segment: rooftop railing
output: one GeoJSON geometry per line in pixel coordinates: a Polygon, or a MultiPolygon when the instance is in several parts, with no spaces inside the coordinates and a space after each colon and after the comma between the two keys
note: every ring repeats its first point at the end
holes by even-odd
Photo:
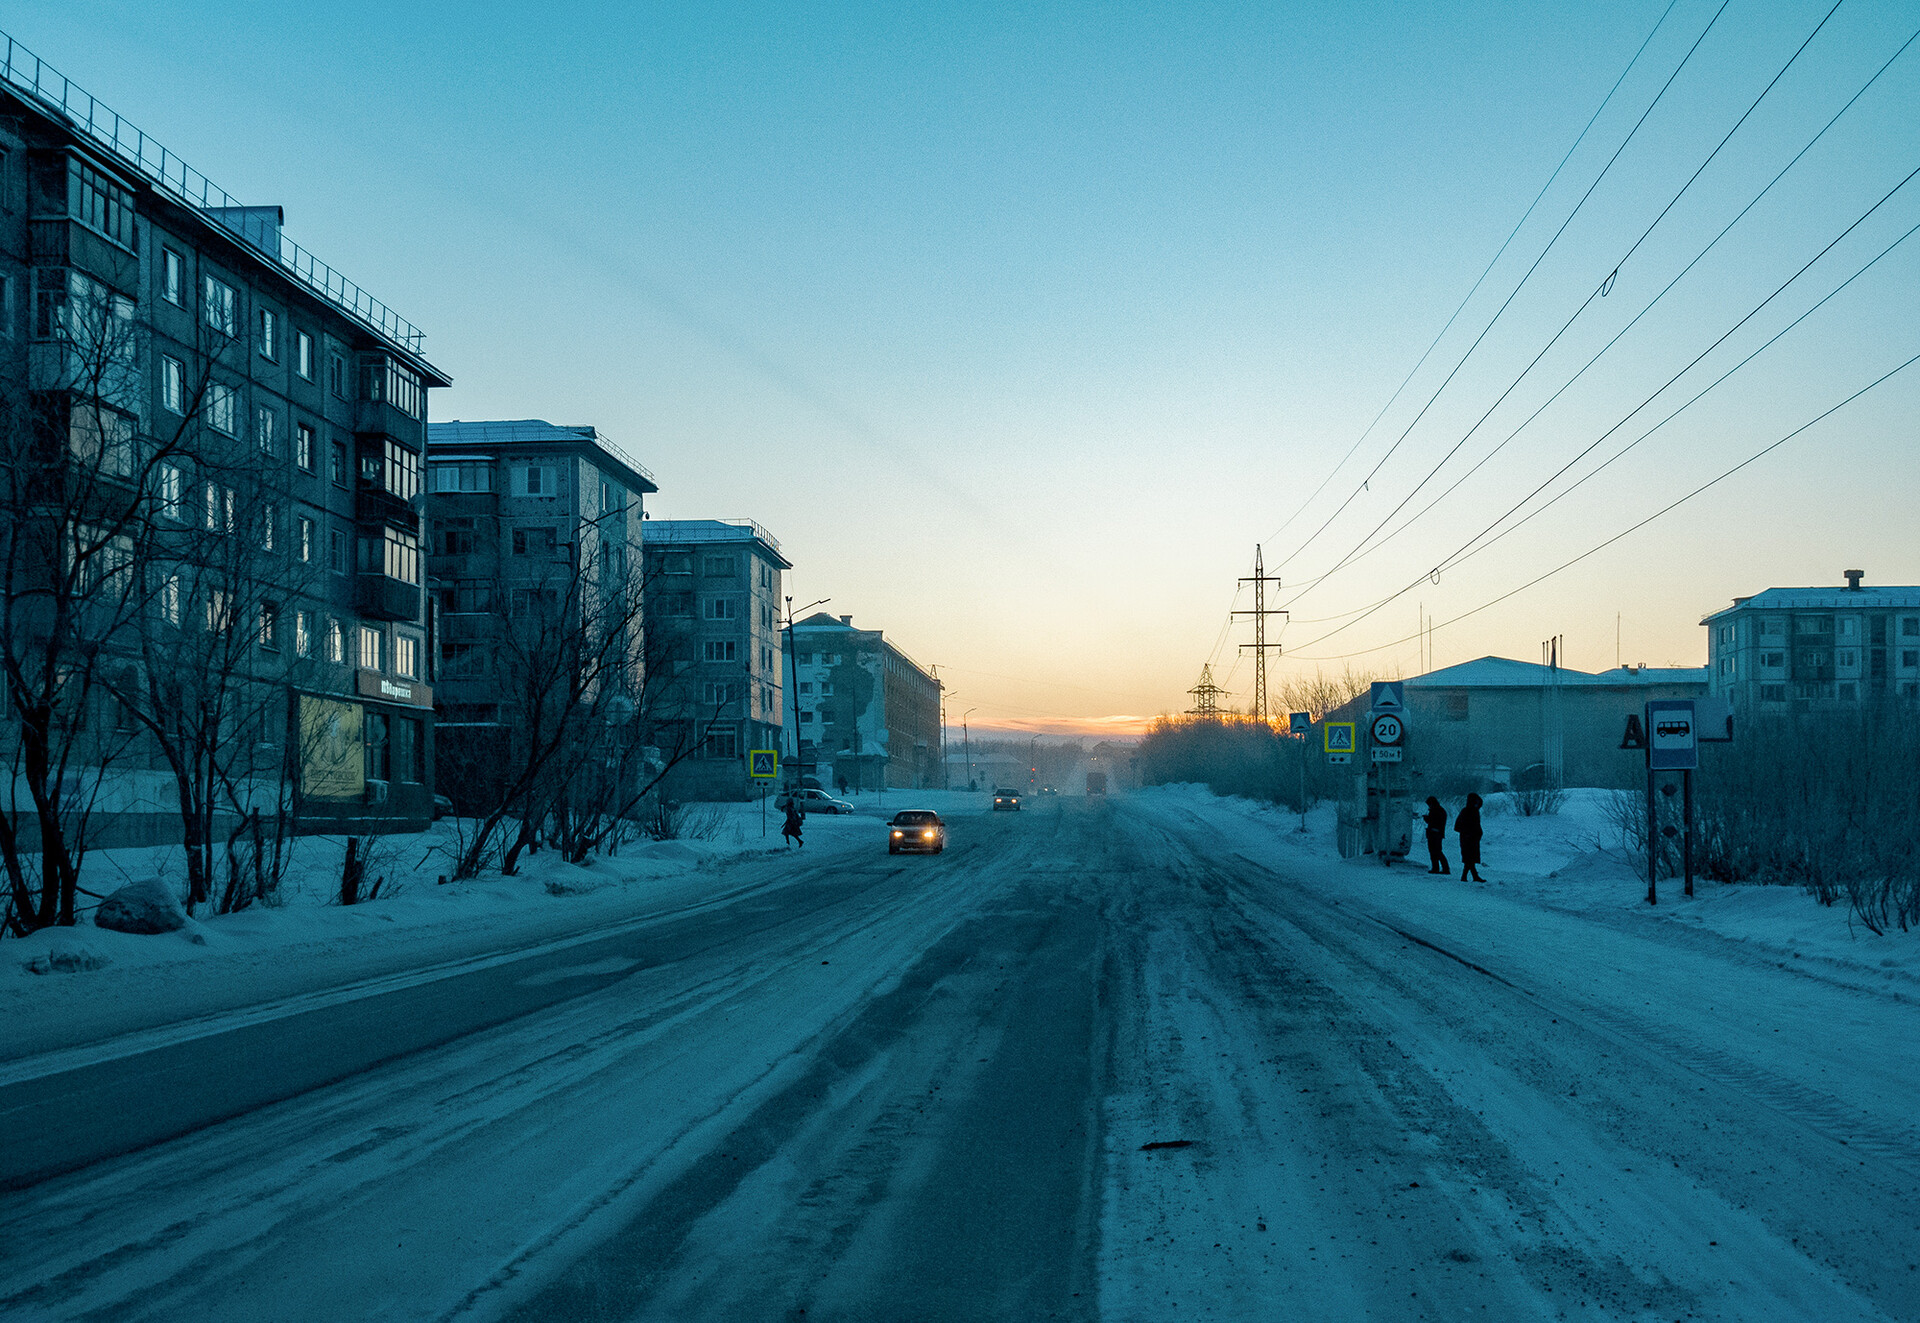
{"type": "Polygon", "coordinates": [[[688,520],[663,520],[650,522],[647,535],[650,539],[662,542],[683,541],[691,542],[719,540],[719,535],[712,531],[698,528],[666,529],[661,525],[676,523],[693,525],[706,524],[721,524],[748,531],[774,551],[780,550],[780,543],[770,532],[754,520],[743,518],[707,518],[688,520]]]}
{"type": "MultiPolygon", "coordinates": [[[[0,74],[5,83],[63,121],[77,133],[150,181],[156,188],[184,205],[202,212],[244,205],[10,37],[6,35],[5,65],[0,74]]],[[[380,301],[281,234],[276,252],[263,247],[251,236],[245,236],[284,271],[390,343],[416,354],[421,352],[424,333],[380,301]]],[[[232,226],[210,216],[209,221],[232,230],[232,226]]]]}

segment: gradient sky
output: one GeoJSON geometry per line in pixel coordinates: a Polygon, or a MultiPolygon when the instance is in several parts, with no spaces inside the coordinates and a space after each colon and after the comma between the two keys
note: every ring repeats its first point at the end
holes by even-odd
{"type": "MultiPolygon", "coordinates": [[[[8,32],[243,200],[285,205],[288,233],[426,330],[428,354],[457,384],[433,398],[435,418],[543,418],[600,425],[657,474],[656,517],[752,516],[784,541],[796,605],[822,596],[940,671],[975,726],[1105,730],[1182,707],[1204,661],[1244,704],[1252,670],[1223,624],[1259,541],[1293,609],[1275,676],[1326,666],[1419,672],[1418,620],[1458,617],[1628,527],[1920,352],[1920,235],[1896,249],[1783,340],[1543,517],[1330,638],[1350,614],[1414,582],[1638,404],[1920,165],[1920,44],[1916,42],[1647,318],[1482,470],[1396,538],[1322,580],[1465,434],[1611,270],[1833,5],[1831,0],[1729,0],[1689,62],[1485,339],[1338,520],[1308,539],[1414,421],[1721,7],[1714,1],[1558,4],[852,6],[367,4],[156,6],[71,0],[11,12],[8,32]],[[1655,36],[1550,191],[1413,381],[1306,512],[1288,520],[1362,435],[1492,258],[1651,31],[1655,36]]],[[[1579,668],[1628,662],[1700,664],[1703,613],[1771,585],[1834,583],[1855,566],[1873,583],[1920,583],[1920,364],[1687,505],[1544,583],[1433,634],[1433,665],[1494,653],[1533,660],[1554,633],[1579,668]]],[[[1410,506],[1409,515],[1500,442],[1655,296],[1920,26],[1912,0],[1846,0],[1751,117],[1560,340],[1410,506]]],[[[1600,451],[1639,435],[1920,221],[1916,179],[1600,451]]]]}

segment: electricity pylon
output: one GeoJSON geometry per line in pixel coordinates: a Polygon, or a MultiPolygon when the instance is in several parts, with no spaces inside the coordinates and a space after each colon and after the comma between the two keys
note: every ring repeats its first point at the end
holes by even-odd
{"type": "Polygon", "coordinates": [[[1210,665],[1204,663],[1199,683],[1187,692],[1195,698],[1195,706],[1187,710],[1187,714],[1206,719],[1215,719],[1219,718],[1218,697],[1226,691],[1213,682],[1210,665]]]}
{"type": "Polygon", "coordinates": [[[1265,608],[1265,583],[1281,584],[1278,576],[1264,576],[1261,546],[1256,544],[1255,576],[1240,578],[1239,583],[1254,583],[1254,608],[1250,611],[1234,611],[1232,615],[1253,617],[1255,636],[1252,645],[1241,645],[1240,652],[1253,651],[1256,657],[1252,709],[1253,718],[1264,723],[1270,721],[1266,677],[1266,660],[1268,651],[1279,652],[1279,644],[1269,645],[1266,641],[1265,619],[1270,616],[1288,616],[1286,610],[1265,608]]]}

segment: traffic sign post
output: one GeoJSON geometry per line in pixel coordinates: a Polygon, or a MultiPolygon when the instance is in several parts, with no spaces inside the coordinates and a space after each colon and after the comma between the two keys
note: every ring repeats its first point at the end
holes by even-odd
{"type": "Polygon", "coordinates": [[[1356,740],[1356,722],[1326,722],[1322,725],[1323,747],[1328,763],[1337,765],[1350,763],[1356,740]]]}
{"type": "Polygon", "coordinates": [[[1312,716],[1307,712],[1294,712],[1289,715],[1289,734],[1303,738],[1299,748],[1299,810],[1300,820],[1298,830],[1304,833],[1307,829],[1306,818],[1307,809],[1306,782],[1307,748],[1305,738],[1311,734],[1312,716]]]}
{"type": "MultiPolygon", "coordinates": [[[[1683,826],[1680,830],[1684,895],[1693,896],[1691,848],[1692,820],[1691,774],[1698,767],[1699,722],[1695,699],[1660,699],[1645,703],[1644,722],[1637,731],[1631,716],[1621,747],[1633,747],[1637,740],[1646,752],[1647,778],[1648,904],[1657,904],[1657,872],[1662,834],[1656,787],[1659,771],[1680,771],[1683,796],[1683,826]]],[[[1665,787],[1670,796],[1674,787],[1665,787]]]]}
{"type": "MultiPolygon", "coordinates": [[[[777,749],[757,749],[748,751],[748,774],[750,778],[766,782],[776,778],[779,770],[779,754],[777,749]]],[[[770,786],[762,785],[762,816],[763,838],[767,832],[766,802],[770,792],[770,786]]]]}

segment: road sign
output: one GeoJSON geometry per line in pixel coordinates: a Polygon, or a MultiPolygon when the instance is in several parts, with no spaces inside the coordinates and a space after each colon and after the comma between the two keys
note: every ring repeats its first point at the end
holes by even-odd
{"type": "Polygon", "coordinates": [[[1375,746],[1393,746],[1397,748],[1402,742],[1405,734],[1405,725],[1400,715],[1392,711],[1374,714],[1370,726],[1371,739],[1375,746]]]}
{"type": "Polygon", "coordinates": [[[1398,762],[1403,760],[1403,749],[1396,745],[1375,745],[1371,750],[1371,760],[1376,763],[1389,762],[1398,762]]]}
{"type": "Polygon", "coordinates": [[[771,749],[749,750],[749,776],[758,779],[771,779],[777,777],[779,758],[778,751],[771,749]]]}
{"type": "Polygon", "coordinates": [[[1351,763],[1352,754],[1343,752],[1328,752],[1326,756],[1326,762],[1330,765],[1346,765],[1351,763]]]}
{"type": "Polygon", "coordinates": [[[1626,725],[1619,748],[1623,750],[1645,750],[1647,746],[1646,736],[1642,725],[1641,718],[1638,714],[1629,714],[1626,719],[1626,725]]]}
{"type": "Polygon", "coordinates": [[[1692,770],[1698,766],[1698,731],[1694,701],[1690,699],[1650,700],[1646,705],[1646,730],[1648,741],[1648,767],[1654,770],[1692,770]]]}
{"type": "Polygon", "coordinates": [[[1295,712],[1290,714],[1290,734],[1303,735],[1310,733],[1312,722],[1311,714],[1304,712],[1295,712]]]}
{"type": "Polygon", "coordinates": [[[1323,724],[1323,750],[1328,754],[1350,754],[1355,746],[1355,737],[1356,723],[1349,722],[1328,722],[1323,724]]]}
{"type": "Polygon", "coordinates": [[[1404,711],[1403,681],[1377,681],[1372,683],[1370,709],[1375,713],[1404,711]]]}
{"type": "Polygon", "coordinates": [[[1730,701],[1723,697],[1695,698],[1696,736],[1698,742],[1731,742],[1733,738],[1733,713],[1730,701]]]}

